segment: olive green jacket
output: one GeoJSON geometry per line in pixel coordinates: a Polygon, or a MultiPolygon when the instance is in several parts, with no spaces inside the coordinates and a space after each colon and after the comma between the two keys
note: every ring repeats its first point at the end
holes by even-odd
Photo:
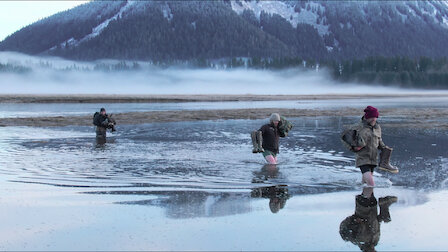
{"type": "Polygon", "coordinates": [[[363,165],[378,165],[378,149],[382,149],[387,146],[383,143],[381,133],[381,126],[377,123],[373,127],[369,124],[363,118],[362,121],[357,125],[356,129],[360,138],[362,138],[363,145],[361,151],[355,152],[356,156],[356,166],[359,167],[363,165]]]}

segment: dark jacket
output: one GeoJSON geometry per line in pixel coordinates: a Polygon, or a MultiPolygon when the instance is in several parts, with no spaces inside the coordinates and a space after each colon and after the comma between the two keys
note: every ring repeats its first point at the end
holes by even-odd
{"type": "Polygon", "coordinates": [[[93,121],[94,125],[98,127],[101,127],[106,128],[108,124],[108,120],[107,115],[103,115],[99,113],[95,116],[95,117],[93,121]]]}
{"type": "Polygon", "coordinates": [[[279,130],[272,124],[267,124],[262,126],[262,127],[258,130],[262,132],[262,138],[263,140],[262,145],[263,149],[268,150],[276,154],[280,153],[279,152],[279,130]]]}

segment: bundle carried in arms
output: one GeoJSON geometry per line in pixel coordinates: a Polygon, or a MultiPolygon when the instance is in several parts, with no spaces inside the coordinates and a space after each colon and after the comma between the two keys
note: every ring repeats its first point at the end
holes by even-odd
{"type": "Polygon", "coordinates": [[[279,127],[278,125],[280,137],[286,137],[291,129],[293,128],[293,124],[283,116],[280,117],[281,121],[279,123],[279,127]]]}

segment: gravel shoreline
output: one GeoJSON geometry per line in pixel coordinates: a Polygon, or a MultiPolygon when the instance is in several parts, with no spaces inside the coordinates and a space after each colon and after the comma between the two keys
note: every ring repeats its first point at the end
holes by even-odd
{"type": "MultiPolygon", "coordinates": [[[[118,125],[129,125],[150,123],[165,122],[195,121],[210,120],[249,119],[261,119],[268,118],[271,113],[276,112],[286,117],[315,117],[338,116],[362,116],[362,109],[346,107],[341,109],[334,110],[306,109],[277,109],[273,108],[259,109],[244,109],[210,110],[178,111],[159,111],[118,113],[113,115],[118,125]]],[[[440,108],[398,108],[396,109],[384,109],[380,111],[382,117],[389,117],[402,118],[404,122],[389,124],[392,126],[403,127],[405,123],[407,127],[422,128],[433,128],[448,129],[448,110],[440,108]]],[[[92,116],[70,116],[65,117],[60,116],[56,117],[36,117],[8,118],[0,119],[0,126],[21,126],[42,127],[81,126],[92,126],[92,116]]]]}
{"type": "Polygon", "coordinates": [[[105,95],[101,94],[81,95],[28,95],[0,94],[0,103],[151,103],[174,102],[210,102],[233,101],[264,101],[287,100],[310,100],[349,99],[360,99],[406,97],[448,97],[448,94],[426,94],[395,94],[373,95],[351,94],[337,94],[315,95],[253,95],[249,94],[241,95],[105,95]]]}

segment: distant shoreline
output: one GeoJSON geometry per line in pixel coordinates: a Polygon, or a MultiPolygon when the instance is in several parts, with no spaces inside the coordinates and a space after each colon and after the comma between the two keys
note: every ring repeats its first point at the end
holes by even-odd
{"type": "Polygon", "coordinates": [[[0,94],[0,103],[165,103],[188,102],[213,102],[236,101],[265,101],[288,100],[310,100],[349,99],[361,99],[384,98],[396,98],[417,97],[415,98],[427,97],[431,98],[436,97],[448,97],[448,94],[426,93],[415,94],[413,93],[403,94],[330,94],[308,95],[254,95],[250,94],[236,95],[230,95],[226,94],[220,95],[209,94],[201,95],[121,95],[99,94],[77,95],[79,94],[65,95],[51,95],[39,94],[35,95],[29,94],[0,94]]]}
{"type": "MultiPolygon", "coordinates": [[[[177,111],[158,111],[118,113],[113,115],[117,122],[118,126],[123,125],[131,125],[166,122],[200,121],[209,120],[228,120],[243,119],[247,120],[262,119],[266,119],[271,113],[276,112],[286,117],[292,118],[305,117],[311,117],[358,116],[361,118],[363,108],[346,107],[337,109],[284,109],[268,108],[246,109],[207,110],[177,111]]],[[[444,108],[394,108],[381,110],[381,116],[402,119],[394,123],[387,124],[391,127],[428,128],[448,129],[448,121],[443,119],[448,117],[448,110],[444,108]]],[[[84,126],[93,126],[92,121],[92,115],[87,116],[72,116],[38,117],[6,118],[0,119],[0,126],[20,126],[43,127],[84,126]]]]}

